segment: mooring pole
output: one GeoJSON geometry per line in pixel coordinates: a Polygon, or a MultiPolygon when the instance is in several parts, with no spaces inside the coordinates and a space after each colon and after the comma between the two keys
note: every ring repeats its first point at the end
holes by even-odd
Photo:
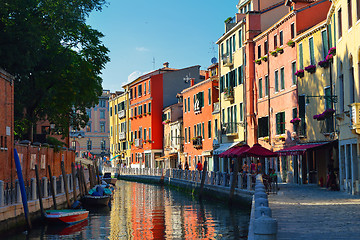
{"type": "Polygon", "coordinates": [[[203,191],[205,180],[207,173],[207,161],[205,160],[204,162],[203,173],[202,175],[200,188],[199,192],[199,196],[201,199],[203,192],[203,191]]]}
{"type": "Polygon", "coordinates": [[[38,170],[38,166],[39,165],[35,164],[36,183],[37,187],[37,191],[39,199],[39,203],[41,212],[41,216],[44,218],[45,218],[45,214],[43,206],[42,197],[42,193],[40,181],[39,176],[38,170]]]}
{"type": "Polygon", "coordinates": [[[65,187],[65,192],[68,208],[72,208],[71,207],[69,196],[68,182],[67,179],[64,165],[64,161],[61,161],[61,167],[63,178],[64,183],[65,187]]]}
{"type": "Polygon", "coordinates": [[[48,169],[50,181],[52,196],[54,205],[54,208],[56,211],[57,207],[56,200],[55,191],[53,178],[50,165],[48,165],[48,169]]]}

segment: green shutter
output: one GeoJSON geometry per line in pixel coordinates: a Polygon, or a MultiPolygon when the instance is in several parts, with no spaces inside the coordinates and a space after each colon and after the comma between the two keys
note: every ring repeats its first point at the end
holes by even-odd
{"type": "Polygon", "coordinates": [[[281,130],[281,128],[280,124],[281,118],[279,113],[277,113],[276,116],[276,134],[280,134],[281,130]]]}
{"type": "Polygon", "coordinates": [[[321,32],[322,37],[323,49],[323,58],[325,59],[328,53],[328,42],[327,31],[325,30],[321,32]]]}
{"type": "Polygon", "coordinates": [[[278,71],[275,71],[275,92],[278,92],[279,90],[278,75],[278,71]]]}
{"type": "Polygon", "coordinates": [[[314,50],[314,45],[313,38],[309,38],[309,42],[310,58],[310,64],[315,65],[315,61],[314,50]]]}
{"type": "Polygon", "coordinates": [[[299,67],[300,69],[304,69],[303,62],[303,47],[301,42],[299,45],[299,67]]]}
{"type": "Polygon", "coordinates": [[[258,88],[259,86],[259,98],[262,98],[262,80],[260,77],[259,82],[258,86],[259,84],[258,88]]]}
{"type": "Polygon", "coordinates": [[[285,81],[284,76],[285,78],[284,73],[284,68],[281,68],[280,70],[280,74],[281,80],[280,78],[281,82],[281,88],[282,90],[285,89],[285,81]]]}
{"type": "Polygon", "coordinates": [[[305,96],[303,95],[298,97],[299,101],[299,116],[302,120],[303,119],[305,118],[305,96]]]}

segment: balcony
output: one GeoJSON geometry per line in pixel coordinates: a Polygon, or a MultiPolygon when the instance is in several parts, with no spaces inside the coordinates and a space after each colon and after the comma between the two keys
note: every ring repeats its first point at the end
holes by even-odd
{"type": "Polygon", "coordinates": [[[120,110],[118,113],[118,118],[121,119],[125,117],[126,117],[126,113],[125,110],[120,110]]]}
{"type": "Polygon", "coordinates": [[[233,59],[232,54],[227,53],[222,56],[223,65],[226,67],[232,67],[233,65],[233,59]]]}
{"type": "Polygon", "coordinates": [[[234,101],[234,92],[232,87],[228,88],[225,88],[224,91],[224,100],[227,101],[232,101],[230,102],[234,101]]]}
{"type": "Polygon", "coordinates": [[[119,135],[119,140],[126,140],[126,133],[124,132],[120,132],[119,135]]]}
{"type": "Polygon", "coordinates": [[[360,103],[352,103],[350,106],[351,119],[350,128],[353,133],[360,134],[360,103]]]}
{"type": "Polygon", "coordinates": [[[142,148],[143,144],[142,139],[135,139],[135,147],[140,148],[142,148]]]}
{"type": "Polygon", "coordinates": [[[223,125],[223,129],[222,133],[227,136],[237,136],[238,132],[238,126],[237,128],[238,123],[232,122],[228,123],[226,123],[223,125]]]}
{"type": "Polygon", "coordinates": [[[200,136],[196,136],[198,137],[194,137],[192,138],[193,146],[195,149],[201,149],[202,147],[202,137],[200,136]]]}
{"type": "Polygon", "coordinates": [[[231,30],[236,24],[236,18],[234,17],[230,18],[229,17],[226,21],[225,19],[225,32],[227,32],[231,30]]]}

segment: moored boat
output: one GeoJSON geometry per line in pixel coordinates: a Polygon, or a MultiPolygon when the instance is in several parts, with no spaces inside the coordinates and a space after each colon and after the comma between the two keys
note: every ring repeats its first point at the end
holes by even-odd
{"type": "Polygon", "coordinates": [[[87,219],[88,217],[89,211],[76,209],[63,209],[61,210],[47,210],[45,216],[48,221],[53,222],[59,223],[70,224],[69,225],[78,223],[87,219]]]}
{"type": "Polygon", "coordinates": [[[95,196],[89,195],[85,195],[82,200],[83,204],[89,206],[108,206],[111,196],[112,195],[95,196]]]}

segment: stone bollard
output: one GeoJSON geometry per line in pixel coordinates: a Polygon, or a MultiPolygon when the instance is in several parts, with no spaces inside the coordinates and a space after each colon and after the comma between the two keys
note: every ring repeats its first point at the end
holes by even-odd
{"type": "Polygon", "coordinates": [[[61,184],[60,193],[64,193],[64,185],[63,176],[61,175],[60,174],[59,179],[61,184]]]}
{"type": "Polygon", "coordinates": [[[222,177],[223,183],[222,181],[222,186],[226,186],[226,173],[222,173],[222,177]]]}
{"type": "Polygon", "coordinates": [[[216,175],[216,185],[220,185],[221,180],[221,176],[220,172],[217,172],[216,175]]]}
{"type": "Polygon", "coordinates": [[[268,203],[268,199],[262,198],[255,198],[255,208],[263,206],[265,207],[269,207],[268,203]]]}
{"type": "Polygon", "coordinates": [[[268,207],[261,206],[256,208],[255,209],[255,219],[256,219],[264,215],[270,217],[272,217],[272,213],[270,208],[268,207]]]}
{"type": "Polygon", "coordinates": [[[255,199],[255,200],[259,198],[262,198],[267,199],[268,197],[266,193],[262,191],[256,191],[254,195],[255,199]]]}
{"type": "Polygon", "coordinates": [[[247,174],[247,190],[252,190],[252,178],[251,174],[247,174]]]}
{"type": "Polygon", "coordinates": [[[237,181],[238,179],[238,188],[241,189],[243,188],[243,179],[241,174],[238,174],[237,179],[238,177],[237,181]]]}
{"type": "Polygon", "coordinates": [[[210,179],[210,185],[213,185],[214,183],[214,172],[211,172],[210,179]]]}
{"type": "Polygon", "coordinates": [[[233,179],[234,175],[235,174],[231,173],[230,174],[229,186],[231,187],[231,186],[233,179]]]}
{"type": "Polygon", "coordinates": [[[43,193],[42,191],[44,198],[46,198],[48,197],[48,181],[47,177],[44,177],[42,178],[43,182],[43,193]]]}
{"type": "Polygon", "coordinates": [[[31,178],[31,200],[35,200],[38,198],[36,197],[37,191],[36,187],[36,182],[35,178],[31,178]]]}
{"type": "Polygon", "coordinates": [[[262,184],[256,184],[255,186],[255,190],[260,189],[265,191],[265,186],[262,184]]]}
{"type": "Polygon", "coordinates": [[[257,240],[276,240],[277,234],[277,221],[274,219],[265,215],[262,216],[254,220],[254,239],[257,240]]]}
{"type": "Polygon", "coordinates": [[[52,176],[53,180],[53,182],[54,194],[57,195],[57,186],[56,181],[57,183],[56,178],[56,176],[52,176]]]}
{"type": "Polygon", "coordinates": [[[0,207],[3,207],[4,205],[4,183],[1,179],[0,181],[0,207]]]}
{"type": "Polygon", "coordinates": [[[17,198],[16,196],[16,202],[19,203],[22,201],[21,194],[20,186],[19,181],[17,178],[15,181],[16,194],[17,198]]]}

